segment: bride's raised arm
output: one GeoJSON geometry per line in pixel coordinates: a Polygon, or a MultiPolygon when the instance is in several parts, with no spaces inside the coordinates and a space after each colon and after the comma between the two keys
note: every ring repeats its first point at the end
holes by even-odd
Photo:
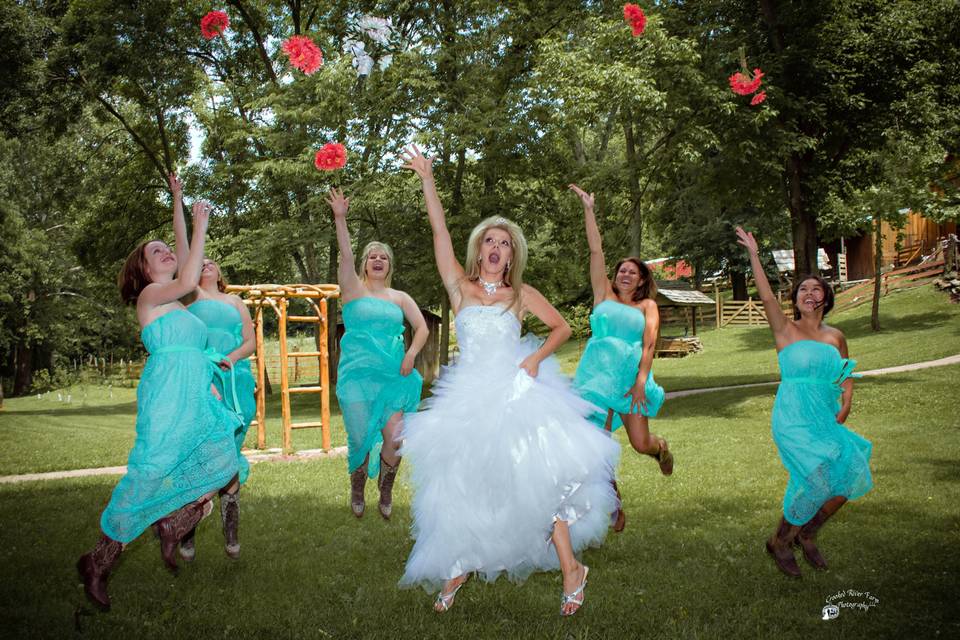
{"type": "Polygon", "coordinates": [[[413,171],[420,177],[428,215],[432,230],[435,258],[441,279],[455,309],[459,307],[461,294],[459,286],[461,281],[465,276],[465,271],[455,256],[450,235],[445,222],[445,214],[437,192],[432,169],[432,160],[424,156],[415,145],[404,151],[403,158],[405,162],[402,167],[413,171]]]}

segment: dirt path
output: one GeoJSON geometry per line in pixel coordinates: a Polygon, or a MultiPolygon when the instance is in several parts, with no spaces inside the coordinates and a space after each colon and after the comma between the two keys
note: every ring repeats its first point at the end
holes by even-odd
{"type": "MultiPolygon", "coordinates": [[[[119,475],[126,472],[126,466],[107,467],[15,475],[0,476],[0,484],[44,480],[52,480],[103,475],[119,475]]],[[[245,452],[247,459],[252,463],[268,461],[304,461],[325,458],[335,458],[345,456],[347,451],[346,447],[338,447],[325,452],[321,449],[303,450],[290,455],[285,455],[278,449],[245,452]]],[[[872,370],[862,372],[862,376],[877,376],[918,370],[955,364],[960,364],[960,354],[935,360],[872,370]]],[[[666,399],[679,398],[707,393],[734,389],[777,385],[778,381],[674,391],[666,393],[666,399]]]]}

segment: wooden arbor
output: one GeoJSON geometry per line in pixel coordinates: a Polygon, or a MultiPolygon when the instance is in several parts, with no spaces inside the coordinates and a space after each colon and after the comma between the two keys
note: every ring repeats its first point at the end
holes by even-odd
{"type": "Polygon", "coordinates": [[[256,404],[257,448],[266,448],[265,420],[266,416],[265,381],[266,377],[266,357],[263,335],[263,310],[267,305],[277,313],[278,321],[282,426],[283,430],[282,447],[285,452],[292,451],[292,430],[303,428],[322,428],[322,448],[328,451],[331,447],[330,416],[330,391],[327,299],[339,297],[339,287],[335,285],[319,285],[297,284],[287,285],[262,284],[258,285],[229,285],[226,292],[240,295],[252,310],[256,337],[256,377],[257,381],[256,404]],[[307,323],[319,325],[319,351],[289,352],[287,341],[288,323],[307,323]],[[319,385],[290,387],[288,370],[291,358],[318,358],[319,385]],[[320,422],[293,422],[291,414],[291,394],[320,394],[320,422]],[[289,299],[305,299],[312,308],[314,315],[298,316],[288,314],[289,299]]]}

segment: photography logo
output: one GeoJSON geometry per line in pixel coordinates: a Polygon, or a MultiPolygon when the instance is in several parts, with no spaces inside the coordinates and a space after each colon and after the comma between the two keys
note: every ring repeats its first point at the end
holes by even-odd
{"type": "Polygon", "coordinates": [[[865,612],[874,607],[879,606],[879,599],[868,591],[861,591],[853,589],[844,589],[826,598],[826,603],[821,612],[821,619],[826,621],[835,619],[839,617],[841,609],[848,609],[865,612]]]}

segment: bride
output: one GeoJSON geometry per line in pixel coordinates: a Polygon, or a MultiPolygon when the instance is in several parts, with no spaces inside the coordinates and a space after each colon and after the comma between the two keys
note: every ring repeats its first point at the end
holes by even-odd
{"type": "Polygon", "coordinates": [[[594,408],[574,394],[551,354],[571,335],[563,316],[534,288],[521,282],[527,255],[526,242],[518,226],[502,217],[488,218],[475,227],[469,238],[466,270],[457,262],[434,181],[431,161],[414,146],[404,153],[404,166],[421,177],[438,269],[454,310],[460,358],[435,384],[425,411],[406,417],[402,453],[411,464],[414,491],[412,535],[416,540],[400,584],[439,591],[434,608],[441,613],[452,607],[457,592],[472,572],[491,583],[502,573],[519,582],[535,571],[561,569],[563,577],[562,615],[573,615],[583,603],[588,570],[573,554],[602,541],[608,528],[610,514],[619,507],[611,483],[619,456],[619,445],[595,429],[585,418],[594,408]],[[551,330],[543,344],[520,336],[521,317],[529,311],[551,330]]]}

